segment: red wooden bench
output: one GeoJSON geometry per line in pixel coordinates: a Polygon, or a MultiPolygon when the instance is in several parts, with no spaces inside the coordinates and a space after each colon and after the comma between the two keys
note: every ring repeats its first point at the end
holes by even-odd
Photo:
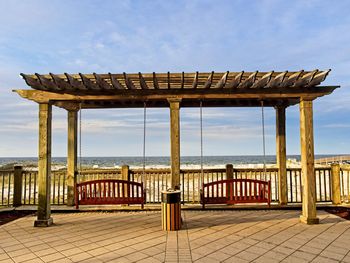
{"type": "Polygon", "coordinates": [[[80,205],[93,205],[116,204],[141,204],[142,210],[146,201],[146,195],[143,187],[143,183],[141,183],[130,181],[111,179],[105,179],[103,180],[98,180],[88,181],[76,184],[75,199],[76,209],[78,209],[80,205]]]}
{"type": "Polygon", "coordinates": [[[225,180],[216,181],[204,184],[201,193],[201,203],[204,210],[206,204],[225,204],[248,203],[267,203],[270,207],[271,197],[271,185],[270,181],[266,181],[250,179],[231,179],[225,180]]]}

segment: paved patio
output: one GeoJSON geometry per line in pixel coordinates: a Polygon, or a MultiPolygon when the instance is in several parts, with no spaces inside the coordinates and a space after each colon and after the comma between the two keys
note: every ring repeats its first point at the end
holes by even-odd
{"type": "Polygon", "coordinates": [[[183,211],[184,226],[182,231],[165,233],[160,229],[160,212],[124,212],[104,213],[98,212],[76,213],[58,213],[53,215],[55,225],[48,228],[33,228],[34,217],[30,216],[11,222],[0,227],[0,262],[350,262],[350,222],[322,211],[318,213],[321,220],[320,224],[311,226],[298,223],[300,211],[272,210],[260,210],[256,211],[183,211]]]}

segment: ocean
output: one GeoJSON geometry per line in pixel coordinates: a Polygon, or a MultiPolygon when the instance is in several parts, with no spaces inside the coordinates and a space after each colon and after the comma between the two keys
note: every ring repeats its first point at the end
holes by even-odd
{"type": "MultiPolygon", "coordinates": [[[[143,168],[143,157],[83,157],[81,160],[81,164],[83,168],[118,168],[124,165],[128,165],[132,168],[143,168]]],[[[203,156],[203,166],[206,168],[223,168],[227,164],[232,164],[235,166],[257,167],[263,164],[264,160],[263,156],[203,156]]],[[[4,157],[0,159],[0,168],[9,167],[16,165],[21,165],[27,167],[37,167],[37,157],[4,157]]],[[[146,157],[145,163],[147,168],[166,168],[170,167],[170,157],[166,157],[146,157]]],[[[181,159],[181,168],[199,168],[201,162],[199,156],[183,156],[181,159]]],[[[66,167],[66,157],[52,157],[52,166],[56,167],[57,169],[66,167]]],[[[268,166],[276,163],[276,159],[275,155],[267,155],[265,161],[268,166]]],[[[300,155],[288,155],[287,158],[293,162],[297,162],[300,161],[300,155]]],[[[320,158],[329,157],[335,155],[316,155],[315,158],[320,158]]],[[[78,159],[78,167],[80,165],[79,158],[78,159]]]]}

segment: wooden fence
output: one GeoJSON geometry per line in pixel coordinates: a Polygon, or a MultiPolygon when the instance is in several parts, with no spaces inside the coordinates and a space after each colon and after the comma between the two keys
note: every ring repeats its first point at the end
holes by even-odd
{"type": "MultiPolygon", "coordinates": [[[[26,205],[36,205],[38,199],[37,172],[21,170],[18,176],[23,177],[16,181],[14,169],[13,170],[0,171],[0,206],[8,206],[21,204],[26,205]],[[15,188],[20,188],[20,196],[14,197],[15,188]],[[20,183],[17,187],[15,182],[20,183]]],[[[129,180],[141,182],[143,178],[147,196],[147,203],[160,203],[161,199],[161,191],[170,188],[170,178],[171,174],[170,169],[146,169],[144,174],[143,169],[135,169],[133,170],[128,170],[129,180]]],[[[201,179],[202,175],[200,169],[183,169],[181,172],[181,181],[182,201],[185,203],[199,203],[200,197],[201,179]]],[[[237,169],[233,169],[233,178],[247,178],[271,181],[271,194],[272,202],[278,202],[278,169],[274,168],[268,168],[265,173],[263,169],[249,168],[241,168],[237,169]]],[[[329,167],[315,168],[316,190],[316,194],[317,202],[332,202],[332,177],[330,165],[329,167]]],[[[67,197],[66,176],[66,170],[60,171],[53,171],[51,177],[51,203],[55,205],[66,204],[67,197]]],[[[302,199],[301,168],[287,168],[287,177],[288,203],[300,203],[302,199]]],[[[99,179],[123,179],[122,174],[120,169],[111,169],[109,170],[84,170],[79,173],[78,180],[80,182],[99,179]]],[[[340,178],[340,193],[342,202],[350,202],[350,165],[341,167],[339,176],[340,178]]],[[[203,176],[204,183],[226,179],[226,169],[203,169],[203,176]]]]}

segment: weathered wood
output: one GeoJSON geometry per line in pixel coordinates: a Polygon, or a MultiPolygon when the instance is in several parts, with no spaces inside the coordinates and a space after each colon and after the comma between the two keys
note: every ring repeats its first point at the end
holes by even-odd
{"type": "Polygon", "coordinates": [[[330,68],[329,70],[322,72],[319,73],[315,75],[313,79],[308,83],[307,87],[310,87],[318,85],[323,81],[324,81],[327,76],[331,70],[330,68]]]}
{"type": "Polygon", "coordinates": [[[257,71],[253,73],[247,78],[247,79],[240,83],[238,87],[236,88],[243,89],[250,88],[253,84],[255,82],[256,76],[258,72],[257,71]]]}
{"type": "Polygon", "coordinates": [[[331,167],[331,177],[332,195],[332,202],[334,205],[338,205],[341,204],[341,194],[340,175],[340,165],[338,164],[332,164],[331,167]]]}
{"type": "Polygon", "coordinates": [[[301,70],[301,71],[294,73],[287,78],[284,78],[281,84],[280,83],[280,87],[286,87],[293,86],[295,82],[299,79],[299,77],[303,74],[304,70],[301,70]]]}
{"type": "Polygon", "coordinates": [[[68,83],[69,82],[62,79],[62,78],[57,75],[53,74],[54,73],[49,73],[55,83],[59,88],[59,89],[64,90],[70,90],[74,88],[68,83]]]}
{"type": "Polygon", "coordinates": [[[318,224],[319,220],[316,213],[316,187],[314,169],[314,150],[313,127],[313,118],[312,101],[303,99],[300,102],[300,126],[301,148],[301,156],[302,178],[302,187],[303,191],[302,206],[302,214],[300,217],[300,221],[304,223],[311,224],[318,224]]]}
{"type": "Polygon", "coordinates": [[[233,165],[231,164],[226,164],[226,177],[229,181],[229,179],[233,179],[233,165]]]}
{"type": "Polygon", "coordinates": [[[16,92],[22,97],[40,103],[48,103],[50,100],[55,101],[116,101],[120,100],[125,101],[142,101],[163,100],[165,101],[169,98],[179,98],[189,100],[195,100],[196,105],[198,105],[198,100],[214,99],[221,100],[223,105],[225,104],[225,100],[230,101],[234,99],[255,99],[259,100],[268,98],[272,100],[276,100],[276,104],[281,102],[277,100],[294,99],[298,99],[301,97],[312,99],[332,93],[338,86],[319,86],[315,87],[290,89],[286,90],[282,88],[266,89],[222,89],[218,90],[212,89],[198,89],[194,90],[188,89],[164,89],[154,90],[156,89],[142,90],[142,94],[137,90],[116,90],[114,94],[91,94],[87,93],[82,95],[65,93],[63,94],[39,90],[13,90],[16,92]]]}
{"type": "Polygon", "coordinates": [[[211,87],[213,79],[214,71],[212,71],[203,87],[203,89],[209,89],[211,87]]]}
{"type": "Polygon", "coordinates": [[[66,76],[69,83],[74,89],[79,90],[87,90],[87,87],[80,81],[79,81],[75,78],[69,74],[67,73],[65,73],[66,76]]]}
{"type": "Polygon", "coordinates": [[[266,87],[271,79],[271,77],[273,73],[273,71],[270,72],[266,74],[260,79],[253,84],[251,88],[262,88],[266,87]]]}
{"type": "Polygon", "coordinates": [[[220,89],[225,87],[223,86],[227,85],[226,84],[229,72],[228,70],[222,77],[218,83],[216,84],[214,88],[220,89]]]}
{"type": "Polygon", "coordinates": [[[244,71],[243,71],[239,73],[228,83],[227,83],[226,87],[229,88],[237,88],[241,82],[243,74],[244,74],[244,71]]]}
{"type": "Polygon", "coordinates": [[[123,75],[124,75],[125,84],[128,89],[132,89],[133,90],[137,89],[132,81],[124,71],[123,75]]]}
{"type": "Polygon", "coordinates": [[[153,84],[155,89],[159,89],[159,85],[157,77],[155,72],[153,72],[153,84]]]}
{"type": "Polygon", "coordinates": [[[50,195],[51,175],[51,138],[52,106],[49,104],[39,104],[39,150],[38,173],[38,204],[37,219],[34,223],[34,226],[50,226],[53,221],[51,217],[50,195]]]}
{"type": "Polygon", "coordinates": [[[22,73],[20,73],[20,74],[24,79],[27,85],[32,87],[34,89],[38,89],[38,90],[42,89],[43,90],[47,90],[47,88],[40,83],[38,79],[36,79],[29,75],[22,73]]]}
{"type": "Polygon", "coordinates": [[[171,188],[175,190],[180,190],[180,111],[179,113],[181,99],[169,99],[168,101],[170,105],[170,133],[171,155],[171,188]]]}
{"type": "Polygon", "coordinates": [[[125,87],[119,82],[117,78],[116,78],[110,73],[109,72],[109,77],[114,88],[117,89],[125,89],[125,87]]]}
{"type": "Polygon", "coordinates": [[[94,83],[88,78],[83,74],[79,73],[79,74],[81,78],[83,83],[87,89],[94,90],[100,90],[99,86],[95,83],[94,83]]]}
{"type": "Polygon", "coordinates": [[[303,76],[297,79],[293,86],[296,87],[308,86],[310,82],[314,77],[318,71],[319,70],[315,70],[313,71],[308,73],[303,75],[303,76]]]}
{"type": "Polygon", "coordinates": [[[149,88],[144,78],[141,73],[140,71],[139,73],[139,77],[140,85],[142,89],[149,89],[149,88]]]}
{"type": "Polygon", "coordinates": [[[78,129],[77,120],[77,115],[78,115],[76,110],[71,110],[73,111],[68,111],[68,133],[67,162],[67,178],[66,182],[67,188],[67,206],[74,206],[75,190],[75,185],[77,182],[77,173],[78,175],[77,166],[77,133],[78,129]]]}
{"type": "Polygon", "coordinates": [[[286,72],[283,72],[279,74],[272,79],[270,81],[267,85],[267,88],[276,88],[280,87],[280,86],[283,82],[288,72],[289,71],[284,71],[286,72]]]}
{"type": "Polygon", "coordinates": [[[93,74],[96,80],[96,83],[100,89],[104,89],[109,90],[114,88],[103,78],[98,74],[94,73],[93,74]]]}
{"type": "MultiPolygon", "coordinates": [[[[129,166],[127,165],[123,165],[121,169],[121,174],[122,180],[126,181],[130,181],[130,173],[129,166]]],[[[123,196],[125,197],[129,197],[130,193],[129,192],[129,187],[128,185],[124,185],[123,189],[122,187],[124,193],[123,196]]]]}
{"type": "Polygon", "coordinates": [[[198,85],[198,71],[197,71],[194,76],[193,82],[192,85],[192,89],[196,89],[198,85]]]}
{"type": "Polygon", "coordinates": [[[13,205],[14,207],[18,207],[22,205],[22,181],[23,183],[22,177],[23,167],[21,166],[14,166],[14,184],[13,201],[13,205]]]}
{"type": "Polygon", "coordinates": [[[58,85],[57,86],[55,82],[50,80],[42,75],[41,75],[37,73],[35,75],[37,76],[41,84],[46,87],[47,90],[52,90],[57,91],[61,90],[59,86],[58,85]]]}
{"type": "Polygon", "coordinates": [[[287,178],[286,155],[286,108],[283,106],[277,106],[276,109],[276,158],[278,170],[278,181],[279,203],[282,205],[286,205],[288,200],[287,195],[287,178]]]}

